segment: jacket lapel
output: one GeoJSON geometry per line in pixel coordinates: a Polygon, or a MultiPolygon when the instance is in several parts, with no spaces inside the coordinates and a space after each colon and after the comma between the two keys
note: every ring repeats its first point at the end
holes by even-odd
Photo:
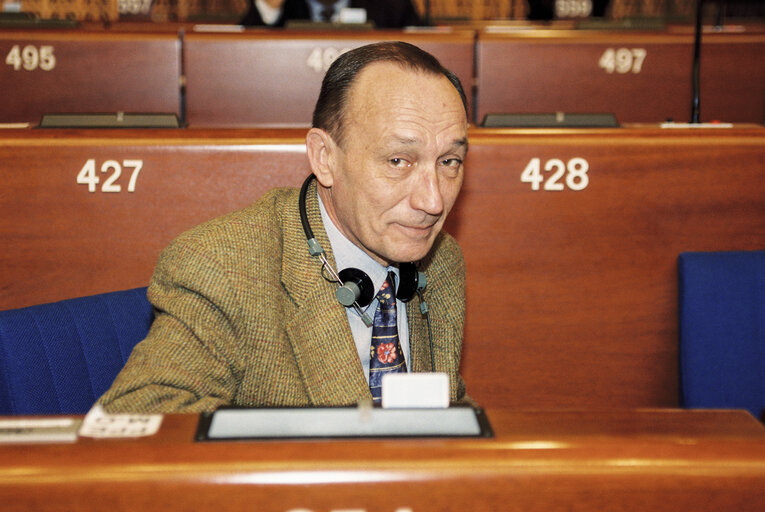
{"type": "MultiPolygon", "coordinates": [[[[372,399],[361,366],[344,307],[335,300],[336,285],[325,280],[321,273],[321,262],[318,257],[310,257],[298,212],[298,196],[295,192],[283,217],[283,245],[282,282],[293,303],[285,309],[285,324],[295,358],[311,403],[318,406],[345,404],[352,405],[363,399],[372,399]]],[[[315,182],[312,182],[307,195],[307,213],[314,235],[324,250],[331,265],[335,265],[329,241],[324,230],[317,199],[315,182]]]]}

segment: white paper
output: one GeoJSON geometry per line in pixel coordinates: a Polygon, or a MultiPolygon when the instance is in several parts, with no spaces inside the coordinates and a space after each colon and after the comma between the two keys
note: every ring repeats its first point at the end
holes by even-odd
{"type": "Polygon", "coordinates": [[[149,436],[157,432],[164,416],[160,414],[107,414],[100,405],[96,405],[87,413],[79,432],[79,436],[98,438],[129,438],[149,436]]]}
{"type": "Polygon", "coordinates": [[[367,14],[366,9],[362,8],[341,8],[339,12],[339,19],[340,23],[351,24],[363,24],[367,22],[367,14]]]}
{"type": "Polygon", "coordinates": [[[449,382],[448,375],[444,373],[391,373],[383,375],[382,381],[382,408],[447,408],[449,404],[449,382]]]}
{"type": "Polygon", "coordinates": [[[0,443],[50,443],[73,442],[77,441],[77,431],[81,420],[69,417],[58,417],[54,418],[21,418],[0,420],[0,443]]]}

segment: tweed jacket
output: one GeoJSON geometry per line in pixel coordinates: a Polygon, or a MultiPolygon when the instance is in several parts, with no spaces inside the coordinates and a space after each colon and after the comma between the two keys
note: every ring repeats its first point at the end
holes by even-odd
{"type": "MultiPolygon", "coordinates": [[[[207,412],[223,405],[254,406],[324,406],[353,405],[371,396],[343,306],[334,297],[336,286],[322,278],[320,260],[309,255],[299,216],[297,189],[274,189],[248,207],[199,226],[181,235],[162,252],[147,293],[157,313],[147,338],[136,346],[109,390],[98,400],[109,412],[207,412]]],[[[464,262],[458,246],[448,234],[440,233],[429,255],[418,265],[428,278],[424,295],[430,310],[436,371],[446,372],[450,379],[452,401],[461,401],[466,393],[459,371],[464,318],[464,262]]],[[[427,326],[416,296],[407,305],[412,371],[431,371],[427,326]]],[[[314,181],[309,191],[306,211],[316,236],[334,267],[334,260],[321,218],[314,181]]]]}

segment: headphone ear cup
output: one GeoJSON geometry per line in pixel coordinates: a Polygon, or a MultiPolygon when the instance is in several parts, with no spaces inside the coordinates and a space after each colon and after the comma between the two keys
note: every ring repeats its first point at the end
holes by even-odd
{"type": "Polygon", "coordinates": [[[418,288],[419,273],[414,263],[401,263],[399,266],[399,284],[396,296],[400,301],[407,302],[413,298],[418,288]]]}
{"type": "Polygon", "coordinates": [[[355,268],[347,268],[340,271],[338,275],[343,283],[336,292],[337,299],[343,306],[350,307],[356,302],[362,308],[370,304],[374,295],[374,286],[367,274],[360,270],[355,268]]]}

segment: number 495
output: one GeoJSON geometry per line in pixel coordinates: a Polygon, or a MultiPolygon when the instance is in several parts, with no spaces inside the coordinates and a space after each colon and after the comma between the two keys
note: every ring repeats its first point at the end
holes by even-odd
{"type": "Polygon", "coordinates": [[[39,49],[33,45],[25,45],[22,50],[19,45],[14,45],[9,52],[6,57],[5,63],[13,67],[16,72],[22,69],[32,71],[38,68],[44,71],[50,71],[54,69],[56,65],[56,58],[54,54],[54,48],[51,46],[41,46],[39,49]]]}

